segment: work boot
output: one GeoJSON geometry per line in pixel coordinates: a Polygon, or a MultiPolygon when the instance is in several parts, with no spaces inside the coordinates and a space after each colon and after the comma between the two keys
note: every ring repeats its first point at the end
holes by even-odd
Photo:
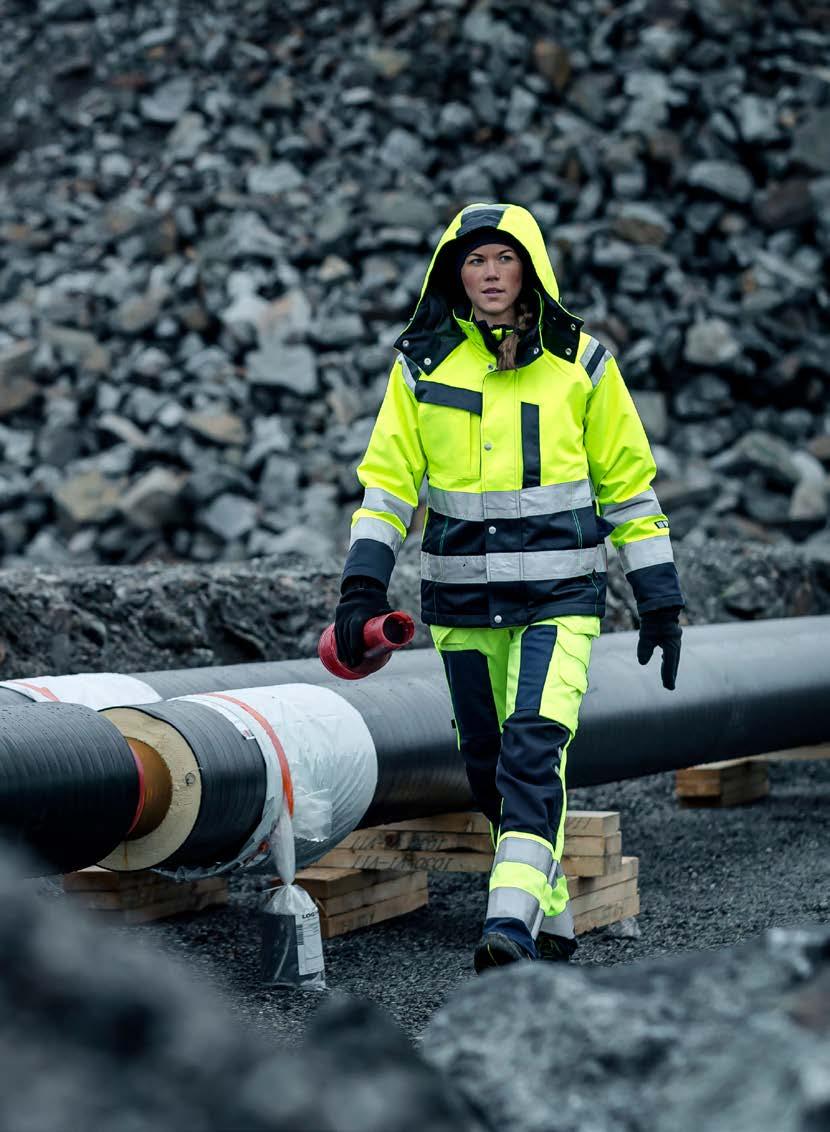
{"type": "Polygon", "coordinates": [[[548,933],[540,932],[536,940],[537,955],[541,960],[566,962],[570,960],[577,948],[577,942],[575,938],[569,938],[548,933]]]}
{"type": "Polygon", "coordinates": [[[477,975],[486,969],[504,966],[519,961],[532,960],[532,956],[516,942],[506,935],[499,932],[492,931],[484,934],[476,948],[474,955],[474,964],[477,975]]]}

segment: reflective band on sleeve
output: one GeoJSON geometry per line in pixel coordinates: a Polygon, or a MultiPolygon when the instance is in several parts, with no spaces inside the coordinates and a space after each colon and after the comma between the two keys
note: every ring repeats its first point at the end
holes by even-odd
{"type": "Polygon", "coordinates": [[[500,838],[493,865],[494,869],[499,864],[506,861],[528,865],[537,869],[547,877],[554,865],[553,854],[551,848],[534,839],[512,836],[508,834],[500,838]]]}
{"type": "Polygon", "coordinates": [[[607,504],[601,507],[601,516],[614,527],[634,519],[647,517],[662,513],[656,494],[651,488],[623,502],[607,504]]]}
{"type": "Polygon", "coordinates": [[[470,584],[492,582],[542,581],[583,576],[593,571],[602,572],[606,569],[606,549],[602,544],[595,547],[573,550],[502,553],[468,556],[421,554],[421,575],[424,580],[452,584],[470,584]]]}
{"type": "Polygon", "coordinates": [[[626,544],[618,549],[621,564],[626,574],[639,569],[658,564],[674,561],[671,541],[667,535],[659,535],[626,544]]]}
{"type": "Polygon", "coordinates": [[[580,358],[580,362],[583,366],[594,388],[598,384],[604,373],[607,362],[611,360],[612,355],[601,343],[591,337],[580,358]]]}
{"type": "Polygon", "coordinates": [[[523,889],[503,886],[492,889],[489,894],[485,919],[500,918],[504,917],[518,919],[525,924],[532,935],[536,934],[541,916],[539,900],[523,889]]]}
{"type": "Polygon", "coordinates": [[[593,499],[590,480],[585,479],[563,483],[515,490],[488,491],[480,493],[444,490],[430,486],[428,490],[428,505],[430,509],[451,518],[470,521],[483,521],[487,519],[509,519],[552,514],[590,505],[593,499]]]}
{"type": "Polygon", "coordinates": [[[405,382],[414,395],[418,373],[417,368],[402,354],[398,354],[398,361],[400,362],[401,370],[405,382]]]}
{"type": "Polygon", "coordinates": [[[482,415],[483,398],[480,392],[432,381],[418,380],[415,389],[415,395],[418,402],[464,410],[477,415],[482,415]]]}
{"type": "Polygon", "coordinates": [[[377,488],[366,488],[361,507],[370,510],[392,514],[401,520],[404,526],[408,527],[414,513],[414,507],[399,497],[383,489],[377,488]]]}
{"type": "Polygon", "coordinates": [[[350,547],[359,539],[370,539],[383,544],[391,549],[393,554],[397,554],[403,542],[403,538],[400,533],[392,524],[381,519],[364,516],[360,518],[351,526],[350,547]]]}

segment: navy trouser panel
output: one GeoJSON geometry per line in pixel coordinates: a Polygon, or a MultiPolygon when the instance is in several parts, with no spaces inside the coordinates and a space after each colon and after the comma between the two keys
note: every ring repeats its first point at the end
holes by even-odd
{"type": "Polygon", "coordinates": [[[505,722],[502,737],[501,753],[496,774],[496,787],[502,801],[500,829],[534,834],[555,844],[565,801],[560,771],[561,755],[570,738],[568,730],[557,722],[546,719],[534,711],[516,711],[505,722]]]}
{"type": "Polygon", "coordinates": [[[459,736],[459,747],[464,759],[466,771],[471,790],[478,806],[494,827],[498,829],[501,800],[496,783],[496,772],[502,740],[498,716],[491,685],[487,658],[476,650],[445,651],[441,655],[444,664],[459,736]]]}

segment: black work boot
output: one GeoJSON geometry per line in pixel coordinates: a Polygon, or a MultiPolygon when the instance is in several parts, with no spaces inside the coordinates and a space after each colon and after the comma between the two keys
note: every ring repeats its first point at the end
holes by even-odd
{"type": "Polygon", "coordinates": [[[474,963],[475,969],[478,974],[487,969],[503,966],[519,961],[532,960],[532,956],[514,940],[500,932],[492,931],[484,934],[476,948],[474,955],[474,963]]]}
{"type": "Polygon", "coordinates": [[[577,948],[577,943],[576,939],[540,932],[536,940],[537,955],[541,960],[566,962],[570,960],[577,948]]]}

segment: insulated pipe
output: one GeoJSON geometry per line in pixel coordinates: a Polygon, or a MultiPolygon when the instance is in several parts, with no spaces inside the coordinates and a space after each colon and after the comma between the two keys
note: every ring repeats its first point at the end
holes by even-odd
{"type": "MultiPolygon", "coordinates": [[[[340,687],[343,683],[327,671],[318,657],[304,659],[133,673],[128,675],[108,673],[84,673],[66,676],[42,676],[14,679],[0,683],[0,705],[22,705],[35,702],[74,702],[102,710],[107,707],[159,702],[187,695],[241,688],[273,686],[289,683],[329,684],[340,687]]],[[[433,649],[404,649],[392,659],[390,671],[412,673],[441,672],[440,662],[433,649]]],[[[376,674],[370,674],[363,679],[371,682],[376,674]]]]}
{"type": "MultiPolygon", "coordinates": [[[[658,657],[645,669],[634,660],[636,634],[615,634],[597,642],[591,669],[591,687],[585,699],[580,731],[571,748],[568,783],[576,787],[721,759],[822,742],[830,737],[830,617],[687,628],[678,691],[668,693],[660,686],[658,657]]],[[[371,733],[378,760],[378,785],[361,825],[468,807],[470,802],[451,724],[451,711],[438,659],[429,653],[418,660],[422,673],[410,675],[397,666],[356,685],[337,682],[337,693],[357,710],[371,733]]],[[[7,777],[25,767],[27,776],[35,781],[43,768],[21,759],[20,745],[8,746],[0,733],[0,766],[7,777]]],[[[27,717],[31,751],[38,750],[36,721],[48,708],[7,709],[9,716],[27,717]]],[[[133,758],[140,748],[130,735],[133,758]]],[[[87,768],[78,768],[77,778],[82,781],[87,768]]]]}

